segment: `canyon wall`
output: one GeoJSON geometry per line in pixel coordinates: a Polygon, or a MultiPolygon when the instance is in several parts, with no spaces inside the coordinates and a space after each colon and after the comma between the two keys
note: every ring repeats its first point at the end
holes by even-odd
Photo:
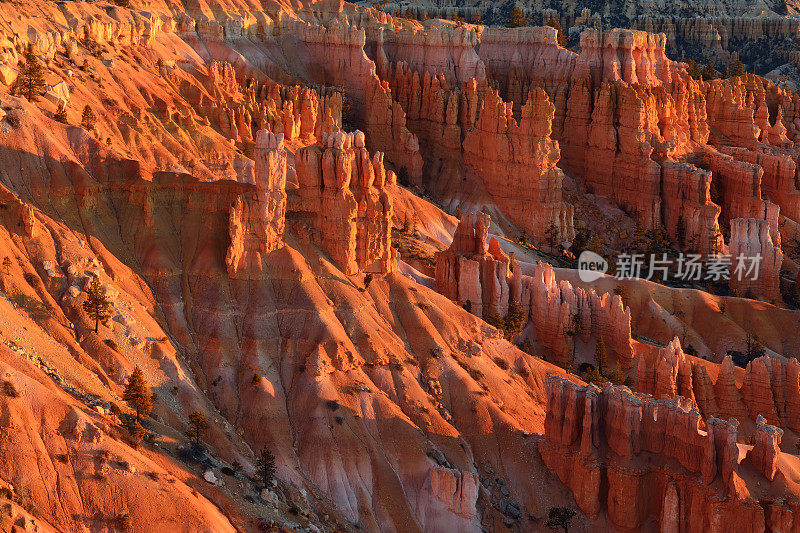
{"type": "Polygon", "coordinates": [[[517,261],[509,257],[502,251],[496,238],[487,241],[491,218],[486,213],[479,213],[473,218],[472,214],[463,216],[449,249],[436,254],[436,288],[438,292],[463,305],[479,316],[505,315],[511,299],[520,304],[525,315],[533,324],[537,340],[552,353],[552,362],[563,367],[569,366],[574,338],[566,333],[576,322],[574,315],[580,315],[580,330],[575,333],[585,340],[602,338],[609,350],[624,369],[632,368],[634,354],[632,346],[630,323],[630,310],[624,306],[619,295],[599,294],[595,291],[572,286],[568,281],[557,282],[551,265],[541,262],[537,264],[533,275],[523,274],[517,261]]]}
{"type": "Polygon", "coordinates": [[[786,482],[776,476],[779,466],[781,430],[765,423],[759,417],[753,446],[740,465],[737,442],[738,421],[713,418],[705,419],[682,398],[658,400],[650,396],[633,393],[625,387],[582,385],[551,375],[547,379],[548,404],[544,438],[538,446],[544,462],[571,490],[580,509],[590,518],[605,511],[611,524],[622,528],[639,529],[653,516],[662,531],[721,531],[719,523],[752,524],[752,531],[762,531],[765,517],[780,508],[790,523],[795,520],[794,507],[766,496],[772,482],[783,487],[786,482]],[[667,468],[655,467],[653,463],[664,462],[674,465],[667,468]]]}
{"type": "MultiPolygon", "coordinates": [[[[663,224],[673,237],[679,215],[684,217],[706,253],[718,234],[713,203],[707,194],[709,177],[689,163],[677,164],[676,159],[707,142],[709,131],[705,119],[704,101],[695,81],[689,78],[683,65],[666,58],[664,37],[626,30],[603,32],[587,29],[582,35],[581,55],[557,47],[554,28],[485,29],[480,34],[478,52],[491,85],[497,83],[498,93],[487,86],[487,81],[479,78],[460,84],[452,69],[437,72],[431,64],[414,57],[387,54],[387,64],[377,72],[391,83],[393,97],[407,112],[409,128],[424,142],[422,152],[427,172],[438,176],[427,187],[451,206],[474,193],[469,177],[478,175],[501,213],[519,226],[514,206],[503,199],[511,188],[486,169],[507,168],[522,191],[531,200],[544,205],[547,218],[562,230],[562,238],[570,240],[570,212],[555,204],[561,189],[550,169],[557,163],[583,177],[588,190],[612,198],[638,218],[647,229],[663,224]],[[546,151],[535,136],[531,137],[528,119],[536,132],[548,132],[560,145],[546,151]],[[513,148],[512,157],[524,165],[509,167],[503,146],[508,142],[513,148]],[[458,131],[464,132],[463,163],[452,150],[458,146],[458,131]],[[661,191],[670,188],[689,191],[676,198],[661,191]],[[535,189],[545,184],[551,192],[549,198],[535,189]],[[538,141],[538,150],[525,149],[533,141],[538,141]],[[460,184],[459,173],[465,174],[469,181],[460,184]],[[536,165],[535,171],[524,172],[524,167],[536,165]]],[[[537,240],[543,238],[542,229],[531,232],[537,240]]],[[[543,228],[537,219],[532,227],[543,228]]],[[[530,233],[531,225],[520,226],[530,233]]]]}
{"type": "Polygon", "coordinates": [[[495,315],[503,316],[507,313],[510,298],[519,301],[519,275],[512,274],[519,269],[515,261],[502,252],[496,239],[492,238],[487,244],[488,234],[491,218],[488,214],[480,212],[475,215],[463,215],[453,238],[453,242],[449,249],[436,253],[436,265],[435,284],[437,292],[457,302],[476,315],[488,318],[495,315]]]}
{"type": "Polygon", "coordinates": [[[377,152],[372,158],[365,147],[365,138],[363,132],[337,133],[322,136],[321,144],[299,149],[294,158],[298,183],[288,207],[294,232],[325,250],[346,274],[361,272],[390,272],[394,270],[396,261],[391,245],[392,199],[383,188],[388,183],[394,183],[396,179],[393,172],[384,170],[383,153],[377,152]]]}
{"type": "Polygon", "coordinates": [[[562,174],[557,165],[560,155],[558,143],[549,137],[554,109],[546,93],[540,89],[531,90],[521,108],[519,120],[514,117],[511,104],[503,101],[497,92],[474,78],[452,90],[444,73],[434,76],[425,71],[421,76],[406,63],[400,62],[390,74],[393,97],[407,110],[408,125],[422,141],[421,151],[427,162],[428,172],[437,174],[437,179],[426,180],[425,187],[450,206],[463,204],[462,210],[476,209],[485,204],[489,204],[518,228],[537,240],[543,240],[545,230],[552,224],[557,230],[562,241],[571,241],[574,236],[572,208],[562,200],[562,174]]]}
{"type": "Polygon", "coordinates": [[[257,135],[254,153],[254,173],[256,197],[254,203],[243,196],[237,197],[230,211],[230,243],[225,260],[229,276],[235,278],[247,272],[257,272],[262,271],[266,255],[283,245],[283,235],[285,227],[286,203],[286,174],[287,164],[283,132],[275,135],[266,130],[260,130],[257,135]]]}
{"type": "Polygon", "coordinates": [[[771,424],[797,431],[800,420],[800,390],[798,380],[800,365],[794,357],[787,362],[764,355],[751,361],[743,371],[734,366],[730,355],[724,358],[717,370],[716,382],[709,377],[709,363],[687,355],[682,350],[678,339],[674,339],[667,347],[639,353],[637,359],[637,391],[659,398],[670,398],[681,396],[697,408],[704,418],[734,418],[743,423],[749,419],[756,421],[761,415],[771,424]],[[740,371],[743,375],[736,377],[740,371]]]}
{"type": "Polygon", "coordinates": [[[736,296],[762,297],[770,301],[780,301],[781,297],[779,276],[783,259],[783,254],[778,246],[774,244],[770,235],[770,224],[767,220],[745,219],[740,218],[731,220],[730,254],[732,262],[731,266],[730,285],[732,291],[736,296]]]}
{"type": "Polygon", "coordinates": [[[298,85],[285,86],[267,79],[261,82],[251,78],[240,80],[242,73],[237,74],[235,67],[229,63],[213,61],[209,67],[209,77],[205,87],[207,92],[188,84],[182,86],[184,94],[194,108],[213,119],[213,124],[227,139],[245,144],[254,142],[257,130],[266,129],[276,134],[281,132],[287,141],[312,142],[323,134],[341,129],[342,113],[342,91],[318,89],[298,85]]]}

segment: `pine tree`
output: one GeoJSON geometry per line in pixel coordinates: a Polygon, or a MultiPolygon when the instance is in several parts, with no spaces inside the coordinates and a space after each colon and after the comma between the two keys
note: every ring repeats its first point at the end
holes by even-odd
{"type": "Polygon", "coordinates": [[[703,69],[701,73],[703,80],[711,80],[716,78],[717,74],[713,65],[709,60],[703,69]]]}
{"type": "Polygon", "coordinates": [[[19,94],[31,102],[38,100],[40,90],[44,89],[46,85],[44,79],[43,68],[34,52],[32,43],[29,43],[24,53],[24,61],[19,68],[19,74],[15,82],[14,89],[15,94],[19,94]]]}
{"type": "Polygon", "coordinates": [[[545,231],[545,235],[546,241],[550,247],[554,249],[558,245],[559,233],[558,228],[553,221],[550,221],[545,231]]]}
{"type": "Polygon", "coordinates": [[[57,121],[64,124],[68,124],[68,118],[65,106],[63,102],[60,102],[56,111],[53,118],[57,121]]]}
{"type": "Polygon", "coordinates": [[[187,433],[188,436],[193,439],[196,445],[200,445],[200,440],[208,426],[205,416],[200,411],[194,411],[189,416],[189,421],[187,433]]]}
{"type": "Polygon", "coordinates": [[[274,456],[265,446],[262,450],[256,461],[256,473],[262,482],[265,488],[269,486],[274,477],[276,471],[275,460],[274,456]]]}
{"type": "Polygon", "coordinates": [[[139,423],[142,417],[148,416],[152,410],[153,406],[151,394],[144,379],[143,373],[137,365],[134,370],[129,379],[123,395],[123,399],[136,413],[135,421],[139,423]]]}
{"type": "Polygon", "coordinates": [[[742,76],[744,73],[744,65],[741,61],[737,60],[730,67],[729,72],[731,77],[742,76]]]}
{"type": "Polygon", "coordinates": [[[515,4],[510,11],[509,18],[507,26],[512,28],[528,26],[530,21],[527,17],[525,17],[524,13],[520,7],[515,4]]]}
{"type": "Polygon", "coordinates": [[[144,428],[136,418],[130,417],[123,420],[122,424],[128,433],[131,441],[136,447],[142,441],[146,433],[144,428]]]}
{"type": "Polygon", "coordinates": [[[676,231],[676,239],[681,248],[683,248],[685,244],[686,236],[686,225],[684,220],[683,215],[679,215],[677,222],[676,231]]]}
{"type": "Polygon", "coordinates": [[[582,316],[580,312],[577,312],[571,315],[569,329],[564,333],[572,339],[572,346],[570,354],[570,358],[567,364],[566,371],[571,372],[574,364],[576,345],[576,337],[580,334],[583,329],[582,316]]]}
{"type": "Polygon", "coordinates": [[[527,322],[527,317],[521,305],[514,298],[510,298],[509,303],[508,310],[503,322],[504,322],[503,330],[505,334],[505,338],[510,341],[519,333],[527,322]]]}
{"type": "Polygon", "coordinates": [[[619,385],[623,384],[625,380],[625,376],[620,367],[618,362],[617,362],[612,372],[607,375],[608,379],[615,385],[619,385]]]}
{"type": "Polygon", "coordinates": [[[601,336],[596,342],[595,353],[595,361],[597,365],[598,370],[601,374],[605,372],[607,368],[607,352],[604,340],[601,336]]]}
{"type": "Polygon", "coordinates": [[[109,318],[110,300],[106,297],[106,293],[105,289],[97,276],[94,276],[87,290],[87,298],[81,307],[95,322],[94,332],[98,333],[100,321],[104,321],[109,318]]]}
{"type": "Polygon", "coordinates": [[[81,126],[88,131],[93,130],[95,126],[95,122],[96,118],[92,108],[87,104],[84,108],[82,113],[81,120],[81,126]]]}
{"type": "Polygon", "coordinates": [[[762,356],[766,355],[765,347],[759,335],[755,335],[747,334],[746,341],[746,353],[747,361],[751,361],[762,356]]]}
{"type": "Polygon", "coordinates": [[[692,78],[696,80],[700,80],[702,76],[701,70],[699,66],[696,61],[692,59],[688,59],[687,62],[688,67],[687,68],[687,72],[692,78]]]}

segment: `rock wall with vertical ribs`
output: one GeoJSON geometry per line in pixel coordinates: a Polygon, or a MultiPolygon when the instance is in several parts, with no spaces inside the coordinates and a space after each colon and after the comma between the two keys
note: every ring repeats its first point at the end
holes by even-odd
{"type": "Polygon", "coordinates": [[[557,142],[549,137],[554,108],[543,89],[535,89],[528,96],[526,103],[522,106],[520,121],[514,120],[511,105],[502,101],[497,92],[488,90],[482,103],[474,129],[467,132],[462,145],[467,176],[479,180],[496,207],[516,226],[538,240],[544,239],[546,230],[551,222],[557,227],[561,241],[571,241],[574,237],[572,208],[562,202],[562,172],[556,166],[560,156],[557,142]]]}
{"type": "Polygon", "coordinates": [[[550,138],[554,107],[543,90],[536,88],[529,93],[519,111],[519,119],[513,116],[512,104],[504,101],[497,92],[474,78],[454,89],[445,74],[431,75],[426,70],[422,76],[403,61],[385,74],[391,81],[393,97],[407,110],[408,124],[422,142],[420,151],[429,163],[429,171],[437,173],[437,179],[426,182],[426,187],[448,204],[466,203],[475,207],[489,203],[518,228],[537,240],[544,240],[544,232],[551,222],[557,227],[562,241],[570,241],[574,236],[572,207],[562,201],[563,174],[557,166],[560,156],[558,142],[550,138]]]}
{"type": "Polygon", "coordinates": [[[770,223],[766,220],[758,220],[750,218],[739,218],[731,220],[730,252],[732,261],[730,279],[730,286],[733,293],[738,296],[762,297],[772,301],[781,301],[779,272],[783,261],[783,254],[779,247],[774,244],[770,235],[770,223]]]}
{"type": "Polygon", "coordinates": [[[254,153],[254,173],[256,201],[251,203],[243,196],[237,197],[229,215],[230,242],[225,260],[228,273],[232,278],[237,278],[245,275],[249,272],[260,272],[264,264],[265,256],[283,245],[283,235],[285,227],[286,201],[286,182],[287,160],[283,133],[273,134],[266,130],[260,130],[257,135],[254,153]]]}
{"type": "Polygon", "coordinates": [[[746,369],[736,369],[729,355],[724,358],[718,369],[715,383],[710,378],[707,370],[709,363],[685,354],[677,337],[665,348],[660,348],[654,351],[637,353],[637,391],[659,398],[670,398],[681,396],[697,407],[703,417],[734,418],[742,422],[748,419],[756,421],[760,415],[770,424],[797,431],[800,420],[800,364],[793,357],[787,362],[767,356],[760,357],[748,363],[746,369]]]}
{"type": "Polygon", "coordinates": [[[421,182],[422,161],[417,138],[406,128],[406,113],[398,103],[393,101],[388,84],[378,78],[375,64],[365,53],[365,29],[351,24],[344,18],[337,17],[327,26],[310,24],[300,20],[289,20],[285,22],[285,29],[304,43],[304,49],[311,54],[318,69],[309,73],[314,82],[343,88],[347,95],[350,110],[358,126],[364,130],[370,146],[381,148],[398,168],[405,167],[414,182],[421,182]]]}
{"type": "Polygon", "coordinates": [[[788,514],[788,521],[797,520],[792,506],[769,500],[759,502],[759,493],[770,489],[772,483],[783,484],[776,474],[779,468],[781,430],[767,424],[760,418],[756,428],[755,445],[740,465],[738,460],[740,453],[736,442],[739,424],[736,420],[704,419],[691,403],[682,398],[656,399],[648,395],[632,393],[627,387],[580,385],[558,376],[547,376],[548,405],[544,437],[539,443],[539,450],[545,463],[573,493],[576,503],[587,517],[597,517],[604,509],[611,524],[619,528],[638,529],[655,516],[661,530],[707,531],[722,519],[727,523],[763,523],[765,513],[776,511],[775,507],[788,514]],[[674,512],[679,501],[681,512],[674,512]]]}
{"type": "Polygon", "coordinates": [[[339,133],[323,135],[321,144],[308,146],[297,151],[295,160],[298,188],[294,192],[288,207],[295,232],[308,238],[312,243],[323,248],[345,273],[352,274],[359,272],[390,272],[395,269],[391,242],[392,199],[383,188],[386,184],[395,180],[394,173],[385,171],[382,153],[377,152],[371,157],[365,146],[364,133],[357,131],[351,134],[339,133]]]}
{"type": "Polygon", "coordinates": [[[722,242],[718,220],[722,209],[711,200],[710,190],[712,179],[712,173],[688,163],[665,160],[661,166],[662,176],[661,180],[662,210],[663,223],[669,235],[680,241],[678,227],[682,219],[684,229],[683,242],[678,242],[679,246],[691,249],[703,254],[711,254],[722,242]]]}
{"type": "Polygon", "coordinates": [[[572,338],[566,334],[575,314],[580,314],[582,327],[580,334],[585,340],[602,337],[609,350],[626,370],[632,366],[634,356],[631,337],[630,310],[624,306],[619,295],[599,294],[595,291],[572,286],[568,281],[556,282],[553,266],[541,262],[536,264],[534,276],[522,274],[519,264],[502,251],[496,237],[487,242],[491,219],[486,213],[463,216],[449,249],[436,254],[436,269],[435,282],[437,291],[463,305],[468,301],[470,310],[479,316],[504,315],[511,299],[520,303],[526,315],[533,324],[538,341],[553,354],[553,362],[566,367],[572,350],[572,338]]]}
{"type": "MultiPolygon", "coordinates": [[[[624,29],[605,32],[586,30],[582,35],[582,54],[575,54],[557,47],[553,28],[522,28],[505,30],[487,27],[480,35],[478,53],[498,93],[479,77],[462,84],[453,67],[437,72],[423,59],[387,53],[387,65],[378,71],[391,85],[393,98],[406,110],[410,128],[423,142],[422,153],[426,163],[427,187],[450,206],[476,194],[469,175],[480,176],[489,196],[500,212],[529,233],[530,225],[520,218],[515,205],[507,201],[509,191],[517,190],[544,207],[544,215],[561,227],[569,214],[556,204],[560,189],[548,167],[560,159],[564,168],[581,175],[590,191],[613,198],[649,228],[664,224],[673,237],[678,216],[685,217],[705,250],[716,233],[713,202],[702,192],[708,188],[708,175],[686,163],[680,165],[674,160],[706,143],[709,135],[704,101],[697,82],[687,77],[684,66],[665,57],[663,37],[624,29]],[[559,142],[559,150],[542,150],[543,145],[525,124],[530,116],[537,132],[551,128],[550,136],[559,142]],[[465,138],[462,149],[468,180],[462,184],[458,148],[459,130],[465,138]],[[550,185],[551,195],[543,197],[530,183],[550,185]],[[498,179],[491,169],[502,169],[515,179],[498,179]],[[679,200],[667,195],[663,190],[686,190],[679,200]],[[538,141],[539,150],[525,149],[533,141],[538,141]],[[553,115],[546,123],[537,118],[549,115],[553,115]]],[[[541,239],[541,228],[531,233],[541,239]]]]}
{"type": "Polygon", "coordinates": [[[518,270],[516,262],[503,253],[494,237],[487,243],[489,227],[491,222],[490,215],[480,212],[474,215],[463,215],[457,228],[451,246],[445,251],[437,252],[435,282],[437,291],[464,306],[478,316],[488,317],[496,315],[504,316],[508,309],[509,299],[519,299],[518,285],[514,281],[513,272],[518,270]]]}
{"type": "Polygon", "coordinates": [[[556,281],[554,268],[546,263],[538,262],[534,276],[521,276],[521,301],[524,308],[528,310],[541,343],[555,353],[555,364],[566,365],[572,348],[572,337],[566,334],[573,322],[572,317],[577,314],[581,317],[581,335],[585,340],[592,336],[596,339],[603,338],[607,348],[616,358],[624,370],[632,367],[634,355],[631,342],[630,309],[625,307],[619,295],[599,294],[593,289],[587,291],[580,287],[574,287],[566,280],[556,281]]]}

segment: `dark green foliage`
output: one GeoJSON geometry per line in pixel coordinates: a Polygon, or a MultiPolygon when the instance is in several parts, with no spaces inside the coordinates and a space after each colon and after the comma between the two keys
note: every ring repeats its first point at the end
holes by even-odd
{"type": "Polygon", "coordinates": [[[558,228],[552,220],[550,222],[545,230],[545,238],[547,243],[551,248],[555,248],[559,243],[559,232],[558,228]]]}
{"type": "Polygon", "coordinates": [[[595,348],[595,361],[597,365],[599,372],[604,373],[607,367],[607,351],[606,346],[602,337],[597,340],[595,348]]]}
{"type": "Polygon", "coordinates": [[[57,121],[64,124],[68,124],[68,119],[67,115],[66,108],[63,102],[60,102],[56,111],[53,118],[57,121]]]}
{"type": "Polygon", "coordinates": [[[128,433],[130,440],[134,446],[138,446],[145,436],[146,432],[138,420],[133,417],[127,417],[123,420],[122,424],[128,433]]]}
{"type": "Polygon", "coordinates": [[[87,291],[87,299],[82,305],[83,310],[95,321],[94,331],[97,333],[99,329],[99,323],[108,319],[110,315],[110,300],[106,297],[106,293],[105,289],[97,276],[93,276],[92,280],[87,291]]]}
{"type": "Polygon", "coordinates": [[[687,70],[688,74],[695,80],[700,80],[702,77],[702,73],[700,67],[694,59],[688,59],[687,62],[688,67],[687,70]]]}
{"type": "Polygon", "coordinates": [[[199,411],[193,411],[189,416],[189,420],[187,434],[194,442],[194,444],[199,446],[201,438],[202,438],[208,426],[208,423],[204,415],[199,411]]]}
{"type": "Polygon", "coordinates": [[[747,348],[746,355],[749,360],[752,360],[757,358],[766,355],[765,347],[759,335],[754,335],[748,334],[746,341],[747,348]]]}
{"type": "Polygon", "coordinates": [[[571,522],[577,513],[573,510],[566,507],[554,507],[549,509],[547,522],[544,524],[549,528],[555,530],[561,528],[564,533],[568,533],[571,522]]]}
{"type": "Polygon", "coordinates": [[[718,76],[712,63],[709,61],[703,69],[701,73],[702,79],[706,81],[714,79],[718,76]]]}
{"type": "Polygon", "coordinates": [[[145,381],[141,370],[137,365],[134,370],[129,379],[123,395],[123,399],[136,413],[136,421],[139,422],[141,418],[149,415],[153,408],[152,397],[145,381]]]}
{"type": "Polygon", "coordinates": [[[522,307],[515,299],[511,298],[509,301],[509,305],[507,313],[504,319],[502,328],[505,338],[510,341],[519,333],[527,322],[527,316],[522,307]]]}
{"type": "Polygon", "coordinates": [[[92,108],[87,104],[84,108],[82,113],[81,120],[81,126],[88,131],[94,130],[96,118],[92,108]]]}
{"type": "Polygon", "coordinates": [[[520,7],[515,5],[511,8],[508,19],[507,26],[512,28],[528,26],[530,24],[530,20],[524,15],[524,13],[520,7]]]}
{"type": "Polygon", "coordinates": [[[744,65],[741,61],[737,60],[728,67],[729,78],[730,77],[742,76],[744,73],[744,65]]]}
{"type": "Polygon", "coordinates": [[[573,253],[579,254],[587,248],[590,238],[590,233],[586,228],[582,228],[577,231],[574,239],[570,248],[573,253]]]}
{"type": "Polygon", "coordinates": [[[607,375],[608,379],[615,385],[619,385],[623,384],[625,380],[625,376],[620,367],[618,362],[615,366],[613,371],[607,375]]]}
{"type": "Polygon", "coordinates": [[[256,468],[256,473],[259,479],[265,488],[269,486],[274,478],[276,471],[275,458],[271,451],[265,446],[256,460],[255,466],[256,468]]]}
{"type": "Polygon", "coordinates": [[[13,92],[22,96],[32,103],[39,99],[39,92],[44,89],[46,85],[44,79],[43,69],[41,64],[33,51],[33,44],[29,43],[24,53],[23,61],[19,66],[19,74],[14,84],[13,92]]]}

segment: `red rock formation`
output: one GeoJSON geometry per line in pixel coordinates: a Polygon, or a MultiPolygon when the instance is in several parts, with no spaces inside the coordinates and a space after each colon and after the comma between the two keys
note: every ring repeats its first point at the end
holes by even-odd
{"type": "Polygon", "coordinates": [[[746,456],[769,481],[773,481],[778,470],[777,464],[778,458],[781,453],[780,446],[783,430],[767,424],[766,420],[759,414],[756,420],[756,428],[755,443],[752,449],[746,456]]]}
{"type": "Polygon", "coordinates": [[[786,365],[785,393],[782,395],[785,400],[785,405],[786,427],[797,433],[800,428],[800,366],[796,358],[791,358],[786,365]]]}
{"type": "Polygon", "coordinates": [[[513,118],[511,106],[502,101],[497,92],[489,89],[482,103],[474,129],[467,132],[463,142],[464,160],[469,175],[480,181],[494,204],[512,223],[538,240],[543,240],[549,224],[554,224],[562,241],[571,241],[574,237],[572,208],[563,203],[561,192],[562,172],[556,167],[559,157],[558,143],[549,138],[554,109],[543,89],[537,89],[531,92],[521,111],[519,123],[513,118]]]}
{"type": "Polygon", "coordinates": [[[762,168],[763,172],[761,183],[762,194],[780,207],[781,214],[793,220],[800,220],[800,191],[797,186],[797,161],[798,155],[792,151],[771,147],[762,144],[751,150],[736,150],[725,147],[720,149],[739,160],[747,162],[762,168]]]}
{"type": "Polygon", "coordinates": [[[266,80],[260,83],[251,78],[242,86],[239,78],[245,73],[238,73],[231,63],[213,61],[209,67],[209,75],[204,87],[198,87],[185,80],[180,88],[194,108],[213,119],[213,123],[226,138],[242,143],[254,143],[257,130],[266,129],[276,134],[282,132],[287,141],[313,142],[323,134],[338,130],[341,126],[342,93],[337,91],[317,91],[309,87],[296,86],[288,87],[266,80]]]}
{"type": "Polygon", "coordinates": [[[684,231],[684,245],[698,253],[709,254],[720,248],[722,241],[718,220],[722,208],[711,201],[710,191],[712,176],[711,172],[700,169],[690,164],[665,160],[661,165],[662,175],[661,188],[663,221],[668,234],[677,240],[679,220],[683,219],[684,231]]]}
{"type": "Polygon", "coordinates": [[[266,254],[282,246],[286,211],[286,151],[283,144],[283,133],[275,135],[263,129],[258,134],[254,151],[255,165],[254,173],[256,196],[256,202],[251,203],[239,196],[230,210],[230,243],[225,261],[229,275],[234,278],[239,277],[248,272],[260,272],[263,268],[266,254]]]}
{"type": "Polygon", "coordinates": [[[321,146],[313,145],[298,151],[295,157],[298,188],[288,207],[295,232],[306,236],[315,244],[323,248],[346,274],[353,274],[360,272],[390,272],[394,270],[393,251],[391,247],[392,198],[383,190],[387,177],[380,151],[371,158],[365,147],[363,133],[357,131],[351,134],[335,133],[323,137],[321,146]]]}
{"type": "Polygon", "coordinates": [[[511,112],[511,105],[504,102],[497,92],[474,79],[451,91],[444,74],[432,75],[426,70],[421,75],[404,63],[398,63],[390,74],[393,96],[407,111],[409,126],[422,141],[422,156],[441,171],[436,173],[436,179],[426,180],[426,187],[448,204],[482,205],[491,204],[517,227],[538,240],[543,240],[545,231],[551,222],[559,229],[562,240],[569,241],[574,237],[571,207],[563,203],[561,187],[562,173],[556,166],[559,159],[558,143],[549,138],[554,109],[546,93],[540,89],[530,92],[520,110],[520,119],[516,121],[511,112]],[[461,179],[461,170],[466,166],[466,179],[461,179]],[[539,206],[534,210],[529,209],[530,205],[539,206]]]}
{"type": "Polygon", "coordinates": [[[684,397],[697,406],[704,417],[718,417],[733,418],[743,422],[748,419],[755,421],[762,415],[769,424],[792,429],[798,426],[798,415],[800,408],[800,366],[794,358],[785,363],[776,358],[764,356],[751,361],[745,369],[741,387],[737,386],[734,364],[728,355],[722,361],[716,382],[712,383],[706,368],[707,363],[684,354],[676,337],[667,347],[645,353],[641,350],[636,353],[637,365],[637,390],[661,398],[684,397]]]}
{"type": "Polygon", "coordinates": [[[756,420],[763,416],[767,422],[776,425],[781,425],[776,409],[776,404],[771,383],[771,373],[772,369],[771,358],[763,356],[748,363],[744,382],[741,390],[744,402],[747,406],[750,418],[756,420]]]}
{"type": "Polygon", "coordinates": [[[704,85],[708,124],[724,135],[730,145],[752,148],[758,140],[759,130],[754,121],[754,110],[752,106],[752,96],[749,100],[744,84],[739,84],[725,80],[714,80],[704,85]]]}
{"type": "Polygon", "coordinates": [[[602,80],[609,81],[619,80],[631,84],[638,84],[646,86],[670,85],[674,79],[686,77],[680,63],[667,59],[665,51],[666,39],[664,35],[620,29],[616,29],[604,32],[596,29],[588,29],[581,34],[581,53],[576,61],[575,72],[576,77],[590,76],[595,86],[602,80]]]}
{"type": "MultiPolygon", "coordinates": [[[[706,530],[707,508],[722,506],[733,516],[750,516],[756,520],[765,512],[751,501],[745,501],[756,487],[753,481],[748,488],[738,473],[737,422],[711,418],[705,424],[705,431],[700,429],[701,416],[681,399],[657,400],[649,396],[631,393],[627,388],[608,386],[598,390],[594,385],[582,386],[557,376],[547,376],[548,405],[544,438],[538,446],[545,463],[573,493],[579,507],[590,518],[599,514],[605,501],[609,521],[619,528],[639,529],[651,516],[661,517],[663,530],[670,522],[688,530],[706,530]],[[676,482],[674,467],[670,473],[648,466],[667,459],[674,460],[685,478],[676,482]],[[688,507],[678,516],[672,515],[676,499],[688,507]],[[723,495],[720,501],[719,489],[709,486],[720,478],[723,495]],[[607,484],[601,484],[599,479],[607,479],[607,484]]],[[[769,482],[773,482],[777,470],[781,430],[759,419],[756,445],[747,457],[769,482]]],[[[783,507],[784,512],[792,513],[791,507],[783,507]]]]}
{"type": "Polygon", "coordinates": [[[730,288],[736,296],[763,297],[772,301],[777,301],[781,300],[779,275],[783,258],[783,254],[779,246],[774,246],[770,234],[770,223],[765,220],[757,220],[750,218],[739,218],[731,220],[730,252],[731,256],[730,288]]]}
{"type": "Polygon", "coordinates": [[[417,139],[406,127],[406,113],[398,103],[393,101],[388,84],[378,79],[375,63],[367,57],[364,48],[366,41],[364,29],[350,23],[346,16],[339,15],[327,27],[296,20],[287,20],[284,24],[285,30],[302,41],[313,59],[316,68],[309,71],[313,82],[344,88],[353,114],[357,121],[357,126],[363,129],[370,145],[383,151],[397,168],[405,167],[411,179],[418,184],[421,180],[422,160],[417,139]]]}
{"type": "Polygon", "coordinates": [[[496,315],[504,316],[507,311],[513,285],[511,273],[515,268],[514,261],[501,251],[494,237],[487,248],[487,240],[491,217],[483,212],[475,215],[464,215],[454,235],[453,242],[449,249],[436,254],[436,287],[437,291],[462,305],[478,316],[488,317],[496,315]]]}
{"type": "Polygon", "coordinates": [[[523,308],[529,309],[539,340],[556,354],[557,364],[566,365],[573,340],[565,332],[571,327],[573,315],[580,314],[584,339],[590,336],[597,339],[603,338],[607,347],[624,369],[630,368],[633,363],[633,353],[631,345],[630,310],[624,306],[619,295],[599,294],[592,289],[587,291],[579,287],[573,287],[568,281],[556,282],[555,273],[551,265],[539,262],[533,277],[523,276],[521,280],[523,308]]]}
{"type": "Polygon", "coordinates": [[[476,26],[454,25],[448,21],[430,20],[424,26],[418,22],[400,19],[394,19],[398,24],[394,27],[394,31],[387,31],[382,27],[368,26],[366,40],[371,43],[375,41],[377,50],[375,54],[379,77],[386,80],[389,66],[400,63],[407,65],[413,71],[441,74],[451,86],[465,83],[472,79],[485,80],[485,68],[476,51],[479,40],[478,33],[482,28],[476,26]]]}

